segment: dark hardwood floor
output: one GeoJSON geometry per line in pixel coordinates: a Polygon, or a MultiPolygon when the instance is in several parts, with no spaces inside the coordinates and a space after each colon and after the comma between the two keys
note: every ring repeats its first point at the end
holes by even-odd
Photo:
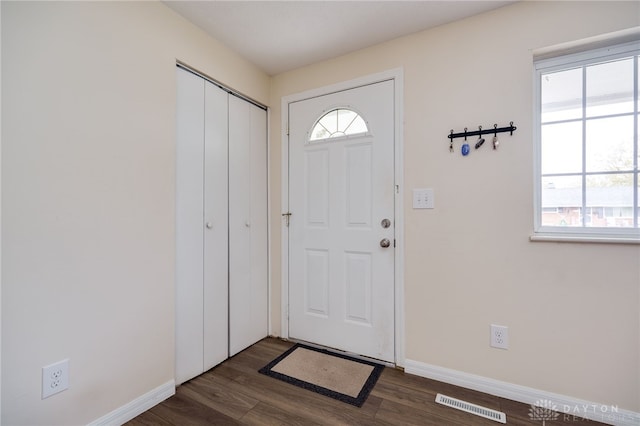
{"type": "MultiPolygon", "coordinates": [[[[360,408],[314,393],[260,374],[258,370],[294,344],[268,337],[207,372],[178,387],[175,395],[127,423],[128,426],[161,425],[310,425],[499,425],[499,423],[434,403],[436,394],[440,393],[493,409],[505,412],[508,425],[542,425],[542,421],[534,421],[529,418],[530,406],[505,399],[404,373],[398,369],[386,368],[364,405],[360,408]]],[[[595,426],[599,423],[561,414],[558,419],[546,422],[547,426],[567,424],[595,426]]]]}

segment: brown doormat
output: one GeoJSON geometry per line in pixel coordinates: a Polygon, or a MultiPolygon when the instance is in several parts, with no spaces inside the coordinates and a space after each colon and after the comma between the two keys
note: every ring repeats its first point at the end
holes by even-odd
{"type": "Polygon", "coordinates": [[[369,361],[353,358],[345,354],[331,352],[327,350],[315,348],[301,344],[297,344],[258,371],[266,375],[323,395],[345,402],[358,407],[362,406],[378,379],[385,366],[369,361]]]}

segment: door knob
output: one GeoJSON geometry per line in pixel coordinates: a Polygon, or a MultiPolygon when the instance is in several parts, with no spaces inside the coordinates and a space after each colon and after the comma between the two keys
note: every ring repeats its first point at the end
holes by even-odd
{"type": "Polygon", "coordinates": [[[385,218],[385,219],[382,220],[381,223],[382,228],[389,228],[391,224],[390,220],[385,218]]]}
{"type": "Polygon", "coordinates": [[[206,224],[206,228],[208,229],[212,229],[213,226],[211,222],[207,222],[206,224]]]}
{"type": "Polygon", "coordinates": [[[384,248],[386,248],[390,246],[390,240],[386,238],[385,238],[380,241],[380,246],[384,248]]]}

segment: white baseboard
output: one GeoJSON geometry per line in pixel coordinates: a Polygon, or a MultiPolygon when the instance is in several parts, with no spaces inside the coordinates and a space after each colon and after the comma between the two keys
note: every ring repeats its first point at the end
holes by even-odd
{"type": "Polygon", "coordinates": [[[122,425],[168,398],[175,394],[175,380],[170,381],[150,391],[96,420],[88,424],[88,426],[107,426],[122,425]]]}
{"type": "Polygon", "coordinates": [[[563,414],[586,418],[604,423],[619,426],[640,426],[640,413],[622,409],[615,406],[591,402],[571,397],[500,381],[493,379],[406,359],[405,364],[405,372],[427,378],[459,386],[527,404],[541,403],[553,408],[563,414]]]}

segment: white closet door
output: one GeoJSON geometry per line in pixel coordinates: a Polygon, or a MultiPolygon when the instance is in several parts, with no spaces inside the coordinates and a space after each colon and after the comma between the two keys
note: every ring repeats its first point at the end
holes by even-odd
{"type": "Polygon", "coordinates": [[[228,93],[209,82],[205,82],[204,123],[204,288],[203,294],[204,372],[228,358],[228,204],[228,93]]]}
{"type": "Polygon", "coordinates": [[[267,132],[266,111],[234,96],[196,75],[178,67],[177,120],[176,213],[176,383],[180,384],[202,373],[266,336],[268,324],[267,194],[267,132]]]}
{"type": "Polygon", "coordinates": [[[204,118],[203,109],[205,92],[204,87],[204,80],[178,67],[177,74],[178,83],[177,100],[176,202],[176,370],[177,385],[203,372],[203,273],[203,216],[204,203],[203,199],[204,181],[203,158],[204,142],[204,118]]]}
{"type": "Polygon", "coordinates": [[[266,336],[268,332],[268,305],[267,212],[267,134],[266,111],[234,96],[229,96],[229,268],[230,272],[229,299],[229,351],[232,356],[266,336]]]}
{"type": "Polygon", "coordinates": [[[200,374],[228,358],[228,94],[216,86],[185,70],[178,68],[176,195],[176,383],[180,384],[200,374]]]}

